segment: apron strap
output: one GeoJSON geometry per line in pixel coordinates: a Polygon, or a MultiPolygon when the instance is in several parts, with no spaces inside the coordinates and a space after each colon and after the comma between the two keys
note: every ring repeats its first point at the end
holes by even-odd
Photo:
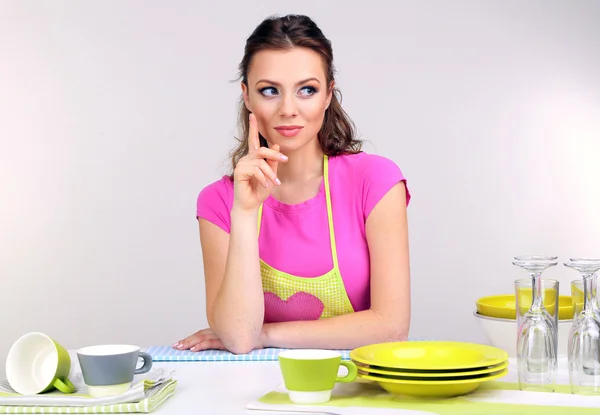
{"type": "Polygon", "coordinates": [[[328,222],[330,238],[333,266],[334,270],[338,268],[338,260],[334,228],[332,208],[331,197],[330,193],[329,180],[328,155],[324,155],[324,179],[325,193],[327,206],[328,222]]]}

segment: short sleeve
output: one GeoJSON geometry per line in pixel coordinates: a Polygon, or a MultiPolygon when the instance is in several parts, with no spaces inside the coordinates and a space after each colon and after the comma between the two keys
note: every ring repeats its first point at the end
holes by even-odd
{"type": "Polygon", "coordinates": [[[231,208],[233,201],[233,189],[231,181],[226,175],[220,180],[212,183],[205,187],[199,194],[197,201],[196,217],[204,219],[218,226],[229,234],[231,225],[230,214],[231,208]]]}
{"type": "Polygon", "coordinates": [[[363,211],[365,219],[368,217],[374,207],[393,186],[400,182],[404,182],[406,190],[406,203],[408,207],[411,196],[407,185],[407,181],[398,165],[391,160],[382,156],[372,154],[362,153],[356,165],[356,177],[359,183],[359,187],[362,191],[362,197],[363,211]]]}

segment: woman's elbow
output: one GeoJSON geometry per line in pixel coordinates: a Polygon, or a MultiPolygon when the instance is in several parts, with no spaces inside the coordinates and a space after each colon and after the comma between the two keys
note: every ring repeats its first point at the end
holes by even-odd
{"type": "Polygon", "coordinates": [[[220,337],[224,347],[229,351],[234,354],[245,354],[249,353],[256,348],[259,348],[258,341],[259,343],[259,336],[252,330],[241,332],[224,334],[223,337],[220,337]]]}
{"type": "Polygon", "coordinates": [[[254,348],[252,343],[248,342],[235,342],[228,346],[228,350],[232,353],[237,355],[242,354],[247,354],[251,352],[254,348]]]}
{"type": "Polygon", "coordinates": [[[249,333],[228,333],[223,331],[219,332],[213,328],[213,330],[221,342],[225,349],[229,351],[234,354],[246,354],[252,351],[257,345],[257,341],[254,336],[249,333]]]}
{"type": "Polygon", "coordinates": [[[382,323],[382,337],[384,342],[400,342],[408,340],[410,324],[409,318],[405,317],[399,318],[395,317],[393,318],[387,317],[382,323]]]}
{"type": "Polygon", "coordinates": [[[386,332],[386,341],[389,342],[400,342],[408,340],[408,330],[407,328],[403,328],[393,327],[386,332]]]}
{"type": "Polygon", "coordinates": [[[211,328],[220,340],[224,347],[233,354],[246,354],[257,348],[262,328],[262,324],[254,325],[243,324],[241,325],[231,325],[229,320],[218,319],[219,315],[209,318],[209,324],[211,328]]]}

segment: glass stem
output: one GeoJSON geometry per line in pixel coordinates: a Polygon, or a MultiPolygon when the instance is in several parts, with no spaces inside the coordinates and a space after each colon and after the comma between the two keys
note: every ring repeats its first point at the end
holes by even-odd
{"type": "Polygon", "coordinates": [[[594,307],[594,301],[596,293],[596,274],[583,274],[584,295],[583,312],[586,313],[592,311],[594,307]]]}
{"type": "Polygon", "coordinates": [[[542,300],[543,298],[542,293],[542,289],[541,274],[536,273],[531,274],[532,280],[532,310],[541,310],[542,306],[542,300]]]}
{"type": "Polygon", "coordinates": [[[598,308],[597,289],[597,273],[594,273],[591,278],[592,282],[591,293],[591,300],[593,308],[598,308]]]}

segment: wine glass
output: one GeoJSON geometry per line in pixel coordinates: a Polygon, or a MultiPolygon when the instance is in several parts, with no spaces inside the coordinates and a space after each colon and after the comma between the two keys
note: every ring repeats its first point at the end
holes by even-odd
{"type": "Polygon", "coordinates": [[[600,310],[598,310],[594,296],[596,292],[596,273],[600,268],[600,259],[580,258],[572,258],[564,265],[579,272],[583,280],[584,291],[583,304],[583,309],[574,319],[570,334],[568,346],[568,362],[571,390],[572,394],[593,395],[600,395],[600,310]]]}
{"type": "MultiPolygon", "coordinates": [[[[573,319],[576,319],[583,309],[584,295],[584,283],[583,279],[576,279],[571,282],[571,293],[573,312],[573,319]]],[[[600,313],[600,304],[598,296],[598,291],[596,287],[596,293],[592,292],[593,303],[593,307],[600,313]]],[[[596,285],[597,283],[597,272],[596,275],[596,285]]]]}
{"type": "MultiPolygon", "coordinates": [[[[527,270],[531,278],[531,303],[529,308],[524,314],[517,312],[517,357],[519,386],[521,390],[529,390],[553,392],[555,388],[557,369],[558,323],[558,295],[559,283],[555,280],[549,280],[556,291],[552,297],[553,307],[546,308],[542,291],[541,275],[547,268],[558,265],[557,256],[518,256],[514,258],[513,264],[527,270]]],[[[517,280],[515,284],[517,298],[519,298],[521,282],[517,280]]],[[[517,302],[517,309],[523,306],[517,302]]]]}

